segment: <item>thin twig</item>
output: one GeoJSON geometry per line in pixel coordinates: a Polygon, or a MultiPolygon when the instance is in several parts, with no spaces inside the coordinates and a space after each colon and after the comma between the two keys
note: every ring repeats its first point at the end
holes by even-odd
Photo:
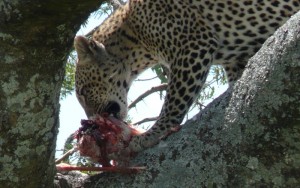
{"type": "Polygon", "coordinates": [[[168,84],[161,84],[161,85],[153,87],[149,90],[148,90],[142,94],[136,99],[128,106],[128,109],[130,109],[136,106],[136,104],[142,100],[146,97],[153,93],[157,92],[158,91],[162,91],[166,90],[168,84]]]}
{"type": "Polygon", "coordinates": [[[57,165],[56,167],[58,171],[71,171],[75,170],[84,171],[96,171],[109,172],[126,173],[136,173],[146,169],[146,167],[87,167],[73,166],[65,164],[63,165],[57,165]]]}
{"type": "Polygon", "coordinates": [[[55,164],[58,164],[65,159],[71,155],[75,152],[77,151],[77,147],[73,147],[73,148],[66,152],[62,157],[58,158],[55,162],[55,164]]]}
{"type": "Polygon", "coordinates": [[[155,77],[143,79],[137,79],[133,81],[147,81],[152,80],[158,78],[158,76],[155,76],[155,77]]]}
{"type": "Polygon", "coordinates": [[[134,125],[139,125],[146,122],[155,121],[159,118],[157,117],[149,117],[151,118],[146,118],[133,124],[134,125]]]}

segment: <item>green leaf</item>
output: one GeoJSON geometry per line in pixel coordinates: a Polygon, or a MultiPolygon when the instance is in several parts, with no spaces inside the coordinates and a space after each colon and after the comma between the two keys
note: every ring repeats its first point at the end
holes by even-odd
{"type": "Polygon", "coordinates": [[[61,90],[61,99],[64,99],[65,97],[73,92],[75,87],[75,69],[76,55],[73,54],[75,53],[71,53],[69,57],[67,64],[66,62],[65,75],[61,90]]]}

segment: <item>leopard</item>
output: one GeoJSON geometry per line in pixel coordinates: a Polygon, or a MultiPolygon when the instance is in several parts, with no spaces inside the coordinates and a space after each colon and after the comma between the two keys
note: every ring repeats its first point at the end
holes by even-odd
{"type": "Polygon", "coordinates": [[[128,108],[127,95],[132,83],[140,73],[155,65],[160,64],[168,69],[168,84],[164,101],[161,111],[154,125],[147,132],[132,137],[127,147],[134,152],[138,152],[155,145],[168,135],[179,130],[184,117],[202,89],[212,65],[220,65],[224,68],[230,88],[240,78],[249,58],[258,51],[266,39],[270,36],[290,17],[300,9],[300,0],[156,0],[128,0],[125,4],[112,13],[93,33],[91,39],[83,36],[75,36],[74,45],[78,55],[75,78],[76,94],[81,105],[89,118],[96,114],[107,113],[124,120],[127,115],[128,108]]]}

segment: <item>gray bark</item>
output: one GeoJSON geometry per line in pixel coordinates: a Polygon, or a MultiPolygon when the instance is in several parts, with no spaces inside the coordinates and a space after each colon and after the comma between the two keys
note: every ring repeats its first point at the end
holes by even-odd
{"type": "Polygon", "coordinates": [[[80,4],[69,0],[52,1],[48,0],[41,1],[37,0],[29,0],[25,1],[19,0],[0,0],[0,113],[0,187],[52,187],[55,173],[54,159],[56,136],[58,131],[59,121],[58,117],[59,113],[59,95],[64,73],[65,61],[72,46],[74,37],[82,22],[86,20],[91,11],[95,10],[99,5],[99,1],[95,0],[82,1],[80,4]]]}
{"type": "MultiPolygon", "coordinates": [[[[172,135],[155,147],[140,153],[132,162],[132,166],[147,166],[147,170],[138,174],[128,175],[103,173],[95,176],[88,177],[75,173],[56,176],[57,187],[81,186],[86,187],[202,187],[256,187],[260,186],[271,187],[297,187],[300,183],[300,108],[300,74],[299,51],[300,15],[298,14],[268,40],[260,51],[250,61],[249,65],[240,80],[231,91],[228,91],[209,105],[206,109],[190,121],[177,133],[172,135]]],[[[12,1],[0,0],[0,162],[0,185],[4,187],[46,187],[52,185],[54,173],[53,160],[58,123],[59,99],[59,92],[64,73],[64,62],[72,43],[75,32],[91,11],[97,8],[98,1],[92,0],[77,2],[66,0],[61,0],[56,3],[49,0],[42,1],[32,0],[25,1],[17,0],[12,1]]]]}
{"type": "Polygon", "coordinates": [[[171,135],[157,146],[140,153],[132,162],[132,166],[147,166],[146,170],[138,174],[127,175],[112,173],[103,173],[86,179],[82,186],[87,188],[104,187],[228,187],[296,187],[300,185],[300,51],[300,12],[293,17],[271,37],[267,40],[261,49],[254,57],[250,59],[248,65],[241,78],[236,84],[234,88],[229,90],[210,104],[207,108],[185,124],[180,131],[171,135]]]}

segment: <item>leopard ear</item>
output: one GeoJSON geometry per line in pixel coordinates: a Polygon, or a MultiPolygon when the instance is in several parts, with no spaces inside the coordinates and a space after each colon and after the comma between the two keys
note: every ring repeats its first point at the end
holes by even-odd
{"type": "Polygon", "coordinates": [[[104,45],[101,44],[96,41],[91,39],[89,40],[86,38],[82,36],[76,36],[74,40],[74,46],[78,56],[78,63],[81,64],[88,63],[96,60],[98,63],[102,59],[106,57],[106,51],[104,45]]]}
{"type": "Polygon", "coordinates": [[[133,5],[133,4],[138,2],[139,1],[141,0],[128,0],[129,5],[133,5]]]}

